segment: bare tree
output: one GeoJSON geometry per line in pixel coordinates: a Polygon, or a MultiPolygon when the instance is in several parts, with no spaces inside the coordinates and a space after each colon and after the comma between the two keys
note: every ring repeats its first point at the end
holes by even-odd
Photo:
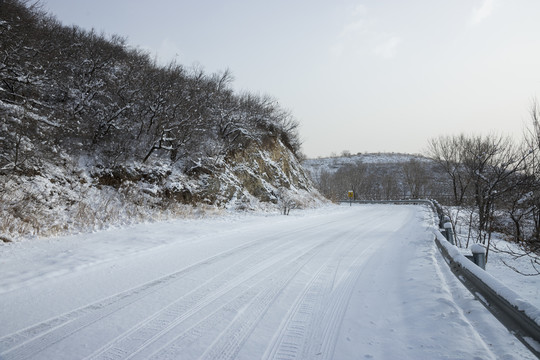
{"type": "Polygon", "coordinates": [[[340,193],[344,194],[348,191],[353,191],[354,196],[354,200],[358,200],[363,197],[363,190],[365,190],[364,183],[365,185],[367,173],[366,175],[367,168],[365,164],[360,161],[357,163],[345,166],[340,168],[335,174],[335,180],[340,186],[340,193]]]}
{"type": "Polygon", "coordinates": [[[509,264],[506,264],[519,273],[526,275],[540,275],[540,105],[535,99],[530,107],[531,124],[525,136],[524,147],[522,151],[526,160],[526,170],[521,175],[524,179],[519,186],[515,188],[512,194],[513,196],[508,211],[515,227],[515,237],[521,246],[521,250],[517,251],[509,249],[503,250],[514,258],[528,258],[533,271],[524,272],[509,264]],[[527,229],[532,225],[531,232],[527,229]]]}
{"type": "Polygon", "coordinates": [[[410,160],[402,165],[404,175],[404,179],[406,184],[408,188],[408,196],[414,199],[417,199],[422,197],[424,193],[424,188],[427,183],[427,174],[425,169],[419,161],[414,159],[410,160]]]}
{"type": "Polygon", "coordinates": [[[540,244],[540,106],[536,99],[531,105],[530,113],[531,117],[531,127],[526,136],[526,140],[527,146],[531,153],[527,165],[528,174],[534,178],[535,182],[529,194],[531,203],[531,214],[534,226],[534,233],[533,237],[534,241],[540,244]]]}
{"type": "Polygon", "coordinates": [[[429,140],[427,153],[446,173],[451,180],[452,184],[453,197],[455,205],[462,205],[464,201],[469,187],[470,179],[467,175],[462,163],[464,154],[464,150],[466,139],[464,134],[456,136],[443,136],[429,140]]]}
{"type": "Polygon", "coordinates": [[[493,227],[494,215],[497,203],[504,200],[523,178],[517,175],[525,170],[527,155],[520,152],[510,138],[496,135],[474,136],[466,139],[464,148],[463,163],[470,178],[472,195],[478,216],[478,232],[477,241],[485,245],[489,254],[493,227]]]}

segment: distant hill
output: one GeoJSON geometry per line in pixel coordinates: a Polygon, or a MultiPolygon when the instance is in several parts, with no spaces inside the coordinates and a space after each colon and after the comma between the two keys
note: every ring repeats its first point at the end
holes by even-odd
{"type": "Polygon", "coordinates": [[[431,162],[431,160],[421,155],[417,155],[401,153],[359,153],[359,154],[347,156],[325,157],[304,160],[302,164],[306,170],[308,170],[313,179],[317,179],[322,172],[334,173],[345,166],[355,165],[359,162],[366,164],[401,164],[406,163],[412,160],[431,162]]]}
{"type": "Polygon", "coordinates": [[[345,156],[303,160],[302,164],[309,173],[320,192],[327,197],[335,201],[347,199],[348,191],[353,190],[355,199],[362,200],[390,200],[408,198],[432,198],[443,200],[450,194],[448,179],[434,161],[424,156],[398,153],[370,153],[345,156]]]}

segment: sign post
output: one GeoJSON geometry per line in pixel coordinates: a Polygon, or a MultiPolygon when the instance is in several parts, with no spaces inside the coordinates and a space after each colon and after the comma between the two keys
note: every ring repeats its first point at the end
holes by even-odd
{"type": "Polygon", "coordinates": [[[353,190],[349,190],[348,193],[348,197],[350,201],[350,206],[352,206],[352,201],[354,197],[354,192],[353,190]]]}

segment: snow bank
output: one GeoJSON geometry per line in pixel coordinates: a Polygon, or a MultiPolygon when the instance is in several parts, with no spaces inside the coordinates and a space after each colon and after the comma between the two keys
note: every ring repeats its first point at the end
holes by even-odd
{"type": "Polygon", "coordinates": [[[471,246],[470,245],[470,249],[473,254],[485,254],[486,252],[486,251],[485,247],[478,243],[476,243],[471,246]]]}

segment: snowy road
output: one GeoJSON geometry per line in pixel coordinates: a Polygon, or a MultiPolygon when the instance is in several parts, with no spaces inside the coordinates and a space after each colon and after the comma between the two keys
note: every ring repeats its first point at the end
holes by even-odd
{"type": "Polygon", "coordinates": [[[534,357],[497,322],[461,285],[450,272],[434,245],[431,212],[424,206],[364,205],[335,207],[297,213],[290,216],[241,216],[140,225],[132,228],[64,238],[16,243],[0,247],[0,359],[377,359],[525,359],[534,357]]]}

